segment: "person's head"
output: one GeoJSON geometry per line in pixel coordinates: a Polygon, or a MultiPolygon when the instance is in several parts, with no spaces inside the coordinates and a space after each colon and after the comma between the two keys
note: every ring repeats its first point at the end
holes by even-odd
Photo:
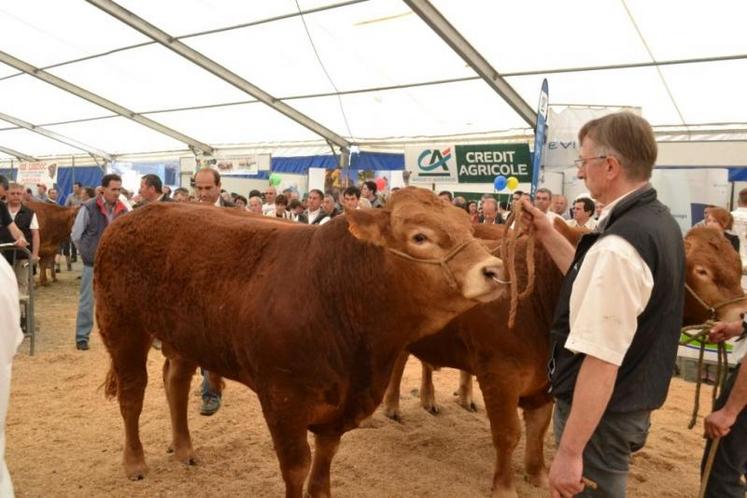
{"type": "Polygon", "coordinates": [[[361,196],[361,192],[357,187],[353,186],[348,186],[344,191],[342,197],[342,206],[345,211],[353,210],[358,208],[358,203],[361,196]]]}
{"type": "Polygon", "coordinates": [[[288,203],[288,201],[284,194],[278,194],[275,199],[275,209],[276,215],[282,215],[286,210],[288,203]]]}
{"type": "Polygon", "coordinates": [[[747,188],[743,188],[739,193],[738,202],[738,206],[741,207],[747,207],[747,188]]]}
{"type": "MultiPolygon", "coordinates": [[[[24,195],[24,201],[34,201],[34,197],[31,188],[26,188],[24,195]]],[[[95,193],[93,196],[89,197],[90,198],[95,197],[95,193]]]]}
{"type": "Polygon", "coordinates": [[[165,197],[167,197],[171,196],[171,188],[167,185],[163,185],[162,188],[162,193],[163,193],[165,197]]]}
{"type": "Polygon", "coordinates": [[[54,188],[49,189],[48,194],[48,198],[53,201],[56,201],[58,198],[58,191],[57,189],[53,187],[54,188]]]}
{"type": "Polygon", "coordinates": [[[361,197],[368,199],[369,201],[373,201],[375,197],[377,191],[377,187],[375,182],[370,180],[364,182],[361,186],[361,197]]]}
{"type": "Polygon", "coordinates": [[[77,181],[73,183],[73,189],[72,191],[75,196],[80,196],[80,195],[82,188],[83,187],[81,182],[77,182],[77,181]]]}
{"type": "Polygon", "coordinates": [[[560,194],[555,194],[557,195],[553,195],[551,209],[555,214],[561,215],[565,214],[567,207],[567,200],[565,196],[560,194]]]}
{"type": "Polygon", "coordinates": [[[6,194],[6,198],[9,206],[15,210],[20,208],[21,204],[24,199],[25,190],[23,185],[15,182],[11,182],[8,187],[6,194]]]}
{"type": "Polygon", "coordinates": [[[274,204],[277,195],[277,191],[275,187],[271,186],[268,186],[265,190],[265,202],[268,204],[274,204]]]}
{"type": "Polygon", "coordinates": [[[498,212],[498,207],[497,202],[494,198],[490,197],[483,200],[482,207],[483,216],[488,219],[492,219],[496,217],[498,212]]]}
{"type": "Polygon", "coordinates": [[[721,230],[731,230],[733,225],[733,217],[726,209],[719,207],[712,207],[709,212],[706,219],[706,225],[715,227],[721,230]]]}
{"type": "Polygon", "coordinates": [[[259,197],[260,199],[262,198],[262,194],[259,190],[255,189],[252,189],[249,193],[247,197],[249,199],[252,197],[259,197]]]}
{"type": "Polygon", "coordinates": [[[578,178],[584,180],[592,197],[606,203],[611,201],[640,184],[649,180],[657,155],[657,147],[652,128],[646,120],[630,112],[618,112],[587,122],[579,132],[578,138],[581,146],[576,164],[578,168],[578,178]]]}
{"type": "Polygon", "coordinates": [[[293,213],[297,215],[303,213],[304,209],[303,205],[299,199],[293,199],[289,202],[288,206],[288,210],[293,213]]]}
{"type": "Polygon", "coordinates": [[[336,206],[334,196],[330,194],[326,194],[322,202],[322,209],[326,214],[330,214],[334,213],[336,206]]]}
{"type": "Polygon", "coordinates": [[[240,195],[236,195],[238,196],[234,199],[234,203],[235,207],[241,210],[245,210],[247,206],[248,203],[246,198],[240,195]]]}
{"type": "Polygon", "coordinates": [[[248,209],[252,212],[258,214],[262,214],[262,198],[258,195],[253,195],[248,200],[248,209]]]}
{"type": "Polygon", "coordinates": [[[307,202],[308,210],[313,212],[318,210],[321,206],[324,195],[321,190],[316,189],[312,189],[309,193],[307,202]]]}
{"type": "Polygon", "coordinates": [[[217,170],[210,168],[205,168],[198,170],[194,177],[194,186],[199,203],[215,204],[218,200],[221,194],[221,183],[220,174],[217,170]]]}
{"type": "Polygon", "coordinates": [[[178,202],[188,202],[189,200],[190,195],[188,189],[187,189],[183,187],[180,187],[175,189],[173,195],[173,199],[178,202]]]}
{"type": "Polygon", "coordinates": [[[544,213],[548,212],[552,199],[552,192],[547,188],[538,188],[535,195],[535,206],[539,209],[544,213]]]}
{"type": "Polygon", "coordinates": [[[714,205],[706,205],[704,208],[704,220],[707,220],[711,210],[717,206],[714,205]]]}
{"type": "Polygon", "coordinates": [[[467,211],[470,215],[474,215],[477,214],[478,210],[477,202],[473,201],[469,201],[467,205],[467,211]]]}
{"type": "Polygon", "coordinates": [[[122,178],[117,174],[108,174],[103,176],[101,184],[101,194],[105,202],[111,204],[116,203],[121,192],[122,178]]]}
{"type": "Polygon", "coordinates": [[[516,201],[520,200],[523,194],[523,191],[517,190],[512,193],[512,201],[516,201]]]}
{"type": "Polygon", "coordinates": [[[47,187],[46,185],[42,183],[38,183],[37,186],[37,192],[39,196],[45,195],[47,191],[47,187]]]}
{"type": "Polygon", "coordinates": [[[452,203],[457,207],[464,209],[466,208],[466,200],[463,196],[458,196],[453,199],[452,203]]]}
{"type": "Polygon", "coordinates": [[[573,212],[574,218],[579,225],[584,225],[594,215],[595,209],[595,204],[591,199],[584,197],[576,200],[574,204],[573,212]]]}
{"type": "MultiPolygon", "coordinates": [[[[97,190],[92,187],[84,187],[81,192],[81,199],[82,201],[86,201],[96,197],[96,191],[97,190]]],[[[27,193],[30,195],[30,192],[27,193]]]]}
{"type": "Polygon", "coordinates": [[[3,175],[0,175],[0,198],[4,197],[5,196],[9,186],[9,182],[7,178],[3,175]]]}
{"type": "Polygon", "coordinates": [[[147,174],[142,177],[140,183],[139,194],[144,201],[148,202],[152,202],[158,199],[162,194],[162,183],[160,178],[154,174],[147,174]]]}
{"type": "Polygon", "coordinates": [[[449,203],[452,203],[453,199],[453,194],[449,191],[443,191],[439,192],[438,197],[445,201],[449,203]]]}

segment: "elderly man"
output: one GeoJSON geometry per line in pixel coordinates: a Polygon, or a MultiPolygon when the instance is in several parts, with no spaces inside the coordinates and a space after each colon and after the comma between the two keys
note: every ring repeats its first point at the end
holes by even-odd
{"type": "Polygon", "coordinates": [[[83,204],[77,214],[72,230],[71,239],[77,247],[83,261],[83,270],[81,278],[79,304],[76,322],[76,348],[82,351],[89,350],[89,340],[94,321],[93,279],[96,250],[100,239],[106,228],[117,218],[127,212],[126,206],[119,200],[122,181],[120,176],[115,174],[107,174],[102,178],[101,189],[101,194],[83,204]]]}
{"type": "Polygon", "coordinates": [[[42,183],[38,183],[40,184],[37,184],[37,193],[34,197],[34,199],[40,202],[48,202],[49,200],[47,193],[47,185],[42,183]]]}
{"type": "Polygon", "coordinates": [[[593,219],[593,217],[595,210],[595,205],[593,201],[586,197],[576,199],[573,209],[574,218],[566,221],[568,225],[575,228],[580,227],[590,230],[594,230],[597,225],[597,221],[593,219]]]}
{"type": "Polygon", "coordinates": [[[482,205],[482,213],[478,219],[478,223],[483,224],[502,224],[505,222],[499,212],[499,207],[495,198],[491,197],[483,198],[482,205]]]}
{"type": "Polygon", "coordinates": [[[9,183],[6,177],[0,174],[0,228],[7,228],[10,233],[13,240],[18,247],[28,247],[28,242],[23,233],[17,226],[11,217],[6,204],[1,200],[5,199],[7,190],[9,187],[9,183]]]}
{"type": "MultiPolygon", "coordinates": [[[[27,295],[29,291],[28,286],[28,275],[26,265],[35,263],[38,259],[40,243],[38,218],[32,209],[22,204],[24,192],[24,186],[17,183],[11,183],[7,192],[7,208],[11,218],[24,235],[25,239],[31,242],[32,261],[28,261],[26,253],[14,250],[14,254],[5,253],[9,256],[13,256],[10,260],[17,279],[20,294],[27,295]]],[[[14,242],[15,240],[7,228],[1,228],[0,233],[0,243],[14,242]]]]}
{"type": "Polygon", "coordinates": [[[268,186],[268,187],[265,191],[265,202],[262,207],[262,214],[267,215],[271,212],[275,210],[275,201],[277,194],[276,188],[272,186],[268,186]]]}
{"type": "Polygon", "coordinates": [[[248,200],[248,210],[256,214],[262,214],[262,207],[263,209],[262,199],[258,196],[251,196],[248,200]]]}
{"type": "Polygon", "coordinates": [[[551,210],[555,213],[567,220],[571,218],[568,208],[568,202],[565,196],[561,194],[556,194],[552,196],[551,210]]]}
{"type": "Polygon", "coordinates": [[[555,398],[554,430],[558,448],[549,475],[552,497],[584,496],[625,497],[630,454],[644,446],[650,423],[650,413],[664,403],[674,366],[680,333],[684,296],[684,248],[680,229],[667,208],[657,200],[657,194],[649,182],[658,151],[650,123],[633,114],[623,112],[608,115],[585,124],[579,133],[580,157],[576,162],[579,178],[583,179],[592,197],[606,204],[597,231],[584,235],[576,249],[553,227],[544,212],[523,200],[523,207],[534,226],[536,235],[565,276],[551,332],[552,356],[549,366],[552,393],[555,398]],[[583,476],[597,483],[598,491],[584,489],[583,476]]]}

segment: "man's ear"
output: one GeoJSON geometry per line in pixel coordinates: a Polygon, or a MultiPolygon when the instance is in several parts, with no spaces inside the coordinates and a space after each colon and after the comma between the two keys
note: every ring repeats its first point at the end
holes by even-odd
{"type": "Polygon", "coordinates": [[[367,208],[348,211],[345,215],[348,221],[348,229],[353,236],[362,241],[379,245],[384,245],[385,238],[390,229],[390,213],[388,210],[376,208],[367,208]]]}

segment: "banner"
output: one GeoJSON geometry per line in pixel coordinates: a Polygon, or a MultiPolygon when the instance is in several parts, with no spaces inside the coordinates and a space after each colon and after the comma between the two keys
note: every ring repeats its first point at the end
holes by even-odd
{"type": "Polygon", "coordinates": [[[257,175],[259,171],[270,171],[270,154],[238,154],[236,155],[219,155],[212,157],[208,157],[204,156],[196,158],[196,169],[200,169],[206,167],[213,167],[222,175],[257,175]]]}
{"type": "Polygon", "coordinates": [[[519,183],[531,183],[530,154],[528,144],[513,144],[489,144],[467,145],[443,144],[415,147],[405,147],[405,167],[411,173],[409,181],[412,185],[440,183],[471,183],[492,184],[497,176],[516,177],[519,183]]]}
{"type": "Polygon", "coordinates": [[[21,162],[18,167],[16,182],[28,187],[43,184],[50,188],[56,184],[57,180],[58,167],[56,162],[21,162]]]}
{"type": "Polygon", "coordinates": [[[544,163],[545,171],[566,169],[574,165],[573,161],[579,157],[580,144],[576,144],[578,133],[584,124],[591,120],[616,112],[625,110],[640,115],[640,108],[605,107],[601,106],[589,107],[579,107],[567,106],[556,108],[549,106],[549,121],[551,125],[548,131],[547,142],[544,153],[544,163]]]}
{"type": "Polygon", "coordinates": [[[547,79],[543,79],[538,107],[537,118],[535,129],[534,146],[534,154],[532,164],[532,175],[530,196],[534,198],[539,182],[539,175],[542,164],[542,160],[546,136],[547,120],[548,106],[549,102],[548,83],[547,79]]]}

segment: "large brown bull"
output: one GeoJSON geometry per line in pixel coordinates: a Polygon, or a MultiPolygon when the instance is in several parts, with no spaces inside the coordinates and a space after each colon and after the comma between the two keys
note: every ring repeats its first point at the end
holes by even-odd
{"type": "Polygon", "coordinates": [[[146,358],[154,337],[160,339],[167,359],[163,371],[173,430],[172,448],[178,460],[192,464],[195,460],[187,423],[187,403],[190,383],[197,364],[255,390],[271,433],[288,497],[300,497],[310,468],[308,492],[313,496],[330,496],[330,465],[343,433],[355,427],[378,406],[391,376],[392,366],[405,345],[444,327],[454,317],[479,303],[498,298],[503,287],[495,282],[502,277],[502,264],[474,239],[466,212],[440,202],[432,193],[418,189],[405,189],[394,194],[386,209],[357,210],[319,227],[275,222],[236,211],[175,203],[156,203],[115,221],[102,236],[96,257],[94,284],[98,325],[112,361],[106,384],[107,394],[118,398],[125,425],[124,467],[129,478],[142,478],[147,470],[137,427],[147,381],[146,358]],[[307,430],[315,434],[313,463],[307,441],[307,430]]]}
{"type": "MultiPolygon", "coordinates": [[[[473,411],[471,375],[476,375],[483,394],[496,453],[493,497],[516,497],[510,459],[520,436],[520,427],[516,407],[522,407],[526,429],[525,468],[528,480],[538,485],[544,485],[547,481],[543,455],[543,442],[552,411],[552,400],[548,394],[547,363],[549,355],[549,334],[562,276],[546,252],[539,246],[535,251],[536,284],[534,292],[519,304],[515,330],[507,330],[508,303],[506,299],[478,306],[453,321],[440,332],[409,345],[406,349],[424,362],[420,404],[431,413],[437,413],[430,366],[459,368],[462,372],[458,393],[460,406],[473,411]]],[[[711,307],[744,296],[740,285],[741,267],[739,256],[722,234],[711,228],[694,228],[685,236],[686,280],[693,292],[686,293],[684,324],[701,323],[710,317],[708,309],[698,302],[693,293],[711,307]]],[[[407,356],[406,351],[396,365],[384,402],[385,414],[391,418],[399,419],[399,388],[407,356]]],[[[500,239],[504,236],[502,227],[479,225],[474,234],[482,239],[500,239]]],[[[719,318],[733,320],[745,306],[744,302],[735,302],[719,309],[719,318]]],[[[527,273],[524,262],[524,244],[518,249],[517,270],[520,288],[524,287],[527,273]]],[[[581,233],[556,223],[557,227],[575,244],[581,233]]]]}
{"type": "Polygon", "coordinates": [[[71,230],[79,207],[63,207],[46,202],[26,201],[26,205],[36,213],[39,225],[40,244],[39,253],[39,265],[40,283],[43,287],[48,285],[46,271],[49,267],[52,280],[57,281],[55,269],[55,257],[59,250],[60,244],[70,238],[71,230]]]}

